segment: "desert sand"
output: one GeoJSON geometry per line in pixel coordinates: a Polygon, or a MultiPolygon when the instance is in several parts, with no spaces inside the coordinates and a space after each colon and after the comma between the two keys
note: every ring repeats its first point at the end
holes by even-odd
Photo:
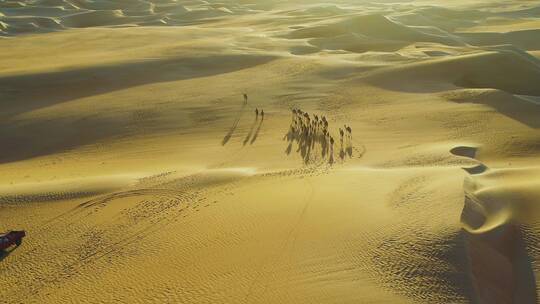
{"type": "Polygon", "coordinates": [[[538,1],[471,0],[467,1],[299,1],[55,0],[17,1],[0,1],[0,231],[23,228],[27,234],[22,245],[0,254],[0,303],[538,303],[540,267],[540,14],[538,1]],[[296,109],[327,119],[334,145],[323,135],[309,141],[293,129],[296,109]],[[346,124],[352,133],[339,134],[346,124]]]}

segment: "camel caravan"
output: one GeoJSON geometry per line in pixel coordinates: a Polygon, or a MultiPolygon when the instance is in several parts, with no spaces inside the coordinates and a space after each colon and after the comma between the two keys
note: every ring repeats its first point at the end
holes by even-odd
{"type": "MultiPolygon", "coordinates": [[[[292,109],[292,121],[288,132],[284,137],[289,144],[286,150],[287,154],[291,154],[293,143],[296,143],[298,147],[296,152],[299,153],[306,164],[312,162],[320,160],[324,160],[331,164],[335,163],[334,156],[334,147],[336,142],[329,130],[329,123],[326,117],[313,114],[312,115],[299,109],[292,109]]],[[[340,150],[338,155],[343,161],[347,155],[350,157],[352,156],[352,128],[344,124],[344,128],[339,128],[339,134],[340,150]]]]}
{"type": "MultiPolygon", "coordinates": [[[[335,163],[334,154],[334,148],[338,143],[337,141],[329,130],[329,123],[326,117],[322,115],[311,114],[300,109],[292,109],[292,119],[288,133],[283,137],[288,141],[288,146],[285,152],[288,156],[292,152],[293,146],[296,142],[297,148],[296,152],[300,154],[305,164],[313,163],[321,161],[331,164],[335,163]]],[[[338,156],[343,162],[347,156],[352,157],[353,146],[352,145],[352,128],[344,124],[343,128],[339,128],[339,151],[338,156]]],[[[265,114],[264,109],[255,108],[254,112],[255,116],[250,128],[243,141],[243,145],[253,144],[257,139],[265,118],[265,114]]],[[[242,108],[240,112],[229,131],[221,142],[223,146],[229,141],[236,129],[243,113],[248,104],[248,95],[244,93],[242,108]]]]}

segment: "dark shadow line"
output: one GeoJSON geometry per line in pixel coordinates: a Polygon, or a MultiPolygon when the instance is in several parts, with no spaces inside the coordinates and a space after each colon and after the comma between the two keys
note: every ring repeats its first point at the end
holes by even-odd
{"type": "Polygon", "coordinates": [[[254,129],[257,124],[258,120],[258,118],[257,116],[251,126],[249,131],[243,142],[244,147],[248,142],[251,137],[254,129]]]}
{"type": "Polygon", "coordinates": [[[290,155],[290,154],[292,150],[292,143],[291,141],[285,151],[286,154],[289,155],[290,155]]]}
{"type": "Polygon", "coordinates": [[[260,131],[264,121],[264,117],[262,117],[260,122],[254,135],[250,143],[250,145],[254,143],[256,140],[260,131]]]}
{"type": "Polygon", "coordinates": [[[240,70],[271,61],[274,57],[268,56],[234,55],[210,55],[205,56],[179,57],[160,59],[143,60],[60,71],[35,73],[31,74],[0,77],[1,88],[5,93],[2,116],[8,118],[26,112],[68,101],[107,93],[141,85],[211,76],[240,70]]]}
{"type": "MultiPolygon", "coordinates": [[[[167,58],[159,60],[143,60],[52,72],[35,73],[13,76],[0,76],[0,103],[2,107],[0,114],[0,164],[18,161],[55,153],[67,151],[86,145],[123,139],[137,133],[138,119],[117,119],[101,113],[80,117],[68,116],[52,119],[45,117],[33,119],[15,119],[16,115],[80,98],[107,93],[147,84],[190,79],[232,72],[268,62],[273,57],[244,55],[227,56],[207,54],[201,54],[200,56],[167,58]]],[[[233,133],[223,139],[223,143],[227,142],[233,133]]],[[[160,115],[158,110],[155,115],[160,115]]]]}
{"type": "Polygon", "coordinates": [[[450,99],[450,101],[461,104],[464,103],[482,104],[490,107],[495,111],[513,120],[521,123],[531,128],[537,129],[540,128],[540,105],[516,96],[514,95],[506,95],[501,97],[495,96],[491,97],[489,95],[485,96],[480,96],[472,98],[469,100],[454,100],[450,99]]]}
{"type": "Polygon", "coordinates": [[[240,111],[234,121],[233,124],[226,135],[224,137],[221,144],[222,144],[222,146],[226,145],[232,136],[235,131],[242,116],[246,107],[247,103],[248,102],[244,101],[241,107],[240,111]]]}

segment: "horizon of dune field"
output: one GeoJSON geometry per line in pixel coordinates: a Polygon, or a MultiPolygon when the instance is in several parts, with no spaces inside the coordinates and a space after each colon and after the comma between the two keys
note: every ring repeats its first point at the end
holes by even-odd
{"type": "Polygon", "coordinates": [[[414,0],[339,1],[295,0],[1,0],[0,15],[0,303],[257,303],[536,304],[540,295],[540,193],[540,2],[528,0],[414,0]]]}

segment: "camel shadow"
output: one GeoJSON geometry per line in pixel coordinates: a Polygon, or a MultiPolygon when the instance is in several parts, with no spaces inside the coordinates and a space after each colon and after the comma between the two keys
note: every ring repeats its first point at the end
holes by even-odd
{"type": "MultiPolygon", "coordinates": [[[[21,119],[21,114],[91,96],[96,96],[148,84],[191,79],[216,75],[232,72],[262,64],[273,59],[267,56],[226,55],[206,55],[208,56],[182,57],[103,65],[83,68],[0,77],[0,97],[2,104],[0,115],[0,163],[12,162],[68,150],[107,139],[114,139],[125,136],[130,122],[123,119],[116,119],[99,113],[80,118],[68,116],[52,119],[44,118],[21,119]]],[[[231,134],[223,139],[224,144],[230,139],[231,134]]]]}
{"type": "Polygon", "coordinates": [[[275,58],[268,56],[224,55],[205,55],[207,56],[179,57],[161,59],[143,60],[132,62],[103,65],[66,70],[0,77],[4,98],[3,110],[0,114],[0,118],[7,118],[42,108],[69,101],[86,97],[104,94],[146,84],[174,81],[219,75],[244,69],[266,63],[275,58]],[[71,90],[65,90],[67,86],[71,90]]]}
{"type": "Polygon", "coordinates": [[[285,151],[286,154],[289,155],[290,155],[290,154],[292,151],[292,142],[290,142],[285,151]]]}
{"type": "Polygon", "coordinates": [[[233,129],[232,131],[228,132],[224,138],[223,139],[221,145],[222,143],[222,146],[226,145],[232,136],[232,135],[234,131],[233,129]]]}
{"type": "Polygon", "coordinates": [[[224,146],[227,144],[237,128],[239,122],[244,112],[245,107],[247,106],[247,102],[245,101],[244,101],[241,107],[240,111],[234,121],[233,124],[227,133],[224,137],[221,144],[224,146]]]}
{"type": "Polygon", "coordinates": [[[351,158],[352,158],[353,150],[352,146],[348,146],[346,149],[346,154],[351,158]]]}
{"type": "Polygon", "coordinates": [[[330,155],[328,163],[331,165],[333,165],[335,162],[333,153],[333,149],[331,149],[330,154],[330,155]]]}
{"type": "Polygon", "coordinates": [[[339,145],[335,143],[334,139],[328,128],[328,124],[325,117],[320,120],[317,115],[313,115],[313,120],[310,120],[309,115],[298,110],[293,110],[293,117],[287,133],[283,136],[283,140],[287,140],[287,145],[285,152],[288,156],[295,148],[295,152],[299,154],[305,165],[318,162],[319,160],[323,162],[327,161],[330,164],[334,164],[338,156],[343,162],[348,154],[352,158],[353,150],[352,139],[348,136],[347,147],[345,149],[343,134],[341,134],[339,145]],[[340,152],[334,156],[334,147],[340,147],[340,152]],[[296,148],[292,147],[296,144],[296,148]]]}
{"type": "Polygon", "coordinates": [[[250,145],[254,143],[257,139],[262,126],[264,121],[264,117],[262,117],[253,137],[250,142],[250,145]]]}
{"type": "Polygon", "coordinates": [[[249,141],[249,140],[253,134],[254,129],[257,124],[258,120],[258,118],[257,116],[251,126],[249,131],[243,142],[244,147],[249,141]]]}

